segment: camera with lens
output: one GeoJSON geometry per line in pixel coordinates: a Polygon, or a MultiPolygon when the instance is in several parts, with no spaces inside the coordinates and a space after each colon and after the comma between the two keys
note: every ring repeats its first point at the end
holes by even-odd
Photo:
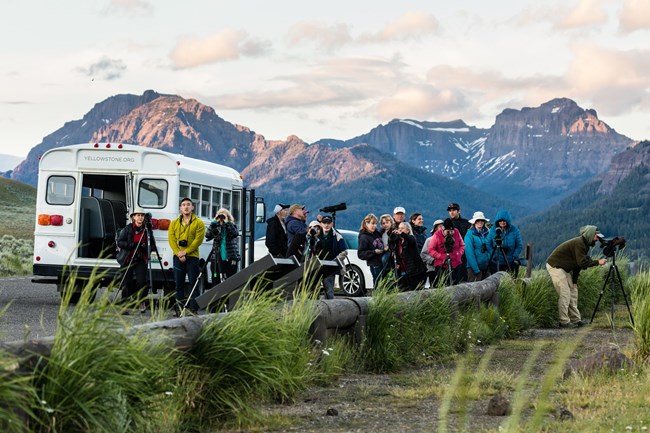
{"type": "Polygon", "coordinates": [[[188,244],[187,240],[179,240],[178,243],[179,246],[182,247],[187,247],[188,245],[188,244]]]}
{"type": "Polygon", "coordinates": [[[503,233],[502,229],[498,227],[497,227],[495,231],[496,234],[494,240],[496,245],[501,246],[503,241],[502,233],[503,233]]]}
{"type": "Polygon", "coordinates": [[[153,225],[152,220],[152,213],[148,212],[144,214],[144,222],[145,226],[149,229],[152,229],[153,225]]]}
{"type": "Polygon", "coordinates": [[[338,211],[346,210],[347,206],[345,202],[338,204],[337,205],[327,206],[319,210],[320,212],[329,213],[334,213],[338,211]]]}
{"type": "Polygon", "coordinates": [[[317,235],[319,231],[318,230],[317,228],[313,227],[309,230],[309,234],[312,236],[313,236],[317,235]]]}
{"type": "Polygon", "coordinates": [[[484,242],[481,246],[481,253],[486,253],[487,251],[487,246],[484,242]]]}
{"type": "Polygon", "coordinates": [[[450,254],[453,250],[453,246],[454,248],[455,241],[453,237],[453,234],[449,233],[450,234],[445,235],[444,243],[444,247],[447,254],[450,254]]]}
{"type": "Polygon", "coordinates": [[[610,239],[602,238],[599,239],[600,245],[603,251],[603,255],[608,258],[613,257],[617,250],[624,249],[626,241],[625,241],[624,237],[617,236],[610,239]]]}

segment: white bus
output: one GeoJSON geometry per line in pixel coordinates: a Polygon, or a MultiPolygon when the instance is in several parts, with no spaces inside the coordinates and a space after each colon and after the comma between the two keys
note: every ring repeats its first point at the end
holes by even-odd
{"type": "MultiPolygon", "coordinates": [[[[179,217],[179,200],[184,197],[190,197],[194,203],[196,215],[203,220],[207,227],[219,208],[229,209],[242,233],[240,249],[244,255],[246,240],[252,245],[254,221],[247,217],[253,213],[264,216],[264,203],[255,198],[254,190],[247,190],[239,173],[232,168],[151,148],[119,143],[89,143],[69,146],[49,150],[40,157],[37,194],[33,271],[35,276],[45,277],[33,281],[47,283],[55,282],[59,291],[65,288],[67,277],[73,273],[78,277],[73,300],[77,298],[92,272],[105,272],[105,278],[96,282],[98,286],[109,284],[117,274],[116,248],[115,243],[116,234],[128,223],[131,210],[138,206],[151,213],[154,237],[160,257],[152,254],[151,264],[154,287],[161,288],[166,279],[173,286],[172,251],[166,238],[171,220],[179,217]]],[[[204,241],[200,252],[201,258],[207,258],[213,243],[204,241]]]]}

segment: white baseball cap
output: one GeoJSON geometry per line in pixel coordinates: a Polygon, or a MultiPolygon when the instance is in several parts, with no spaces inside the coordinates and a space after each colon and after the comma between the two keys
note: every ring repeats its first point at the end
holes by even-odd
{"type": "Polygon", "coordinates": [[[393,214],[402,213],[406,214],[405,208],[399,206],[394,209],[393,214]]]}

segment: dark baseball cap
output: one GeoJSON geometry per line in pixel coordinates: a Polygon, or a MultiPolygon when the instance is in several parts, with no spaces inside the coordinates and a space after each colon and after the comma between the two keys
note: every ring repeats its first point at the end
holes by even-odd
{"type": "Polygon", "coordinates": [[[328,215],[324,215],[323,217],[322,215],[321,222],[324,223],[329,223],[333,222],[333,221],[332,217],[328,215]]]}
{"type": "Polygon", "coordinates": [[[447,208],[447,211],[449,211],[453,209],[458,210],[460,210],[460,207],[458,203],[450,203],[447,208]]]}

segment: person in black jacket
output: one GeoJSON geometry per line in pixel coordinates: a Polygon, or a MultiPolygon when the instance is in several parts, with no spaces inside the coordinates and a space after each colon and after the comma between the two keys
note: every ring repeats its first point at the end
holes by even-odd
{"type": "Polygon", "coordinates": [[[213,283],[218,284],[224,279],[232,276],[237,272],[238,264],[241,258],[236,240],[239,236],[239,230],[232,216],[228,210],[223,208],[218,210],[214,219],[206,230],[206,241],[214,240],[213,249],[214,257],[212,261],[213,283]]]}
{"type": "MultiPolygon", "coordinates": [[[[465,238],[467,232],[472,226],[469,221],[463,218],[460,214],[460,207],[458,203],[450,203],[447,208],[448,213],[454,227],[460,234],[463,239],[465,238]]],[[[462,267],[458,271],[460,280],[458,282],[463,282],[468,280],[467,269],[467,260],[465,254],[463,254],[462,259],[462,267]]]]}
{"type": "Polygon", "coordinates": [[[117,240],[117,245],[120,249],[117,258],[123,273],[121,301],[125,302],[134,296],[136,300],[142,299],[148,292],[147,272],[148,270],[147,263],[148,259],[147,254],[147,233],[145,223],[145,210],[136,207],[130,215],[132,222],[124,227],[121,231],[117,240]]]}
{"type": "Polygon", "coordinates": [[[274,216],[268,219],[266,232],[265,243],[269,253],[274,257],[286,257],[288,248],[287,230],[285,224],[285,220],[287,216],[290,205],[284,204],[277,204],[273,210],[274,216]]]}
{"type": "Polygon", "coordinates": [[[370,269],[373,279],[373,287],[376,288],[381,277],[383,267],[382,260],[382,256],[384,253],[384,245],[381,232],[377,231],[377,225],[378,219],[374,214],[370,213],[363,218],[358,238],[358,247],[357,254],[360,259],[365,260],[370,269]]]}
{"type": "Polygon", "coordinates": [[[410,230],[410,224],[406,222],[402,222],[389,238],[389,247],[395,256],[396,264],[395,270],[398,278],[397,283],[401,290],[414,290],[422,286],[426,278],[426,268],[420,257],[420,252],[417,247],[417,243],[410,230]]]}

